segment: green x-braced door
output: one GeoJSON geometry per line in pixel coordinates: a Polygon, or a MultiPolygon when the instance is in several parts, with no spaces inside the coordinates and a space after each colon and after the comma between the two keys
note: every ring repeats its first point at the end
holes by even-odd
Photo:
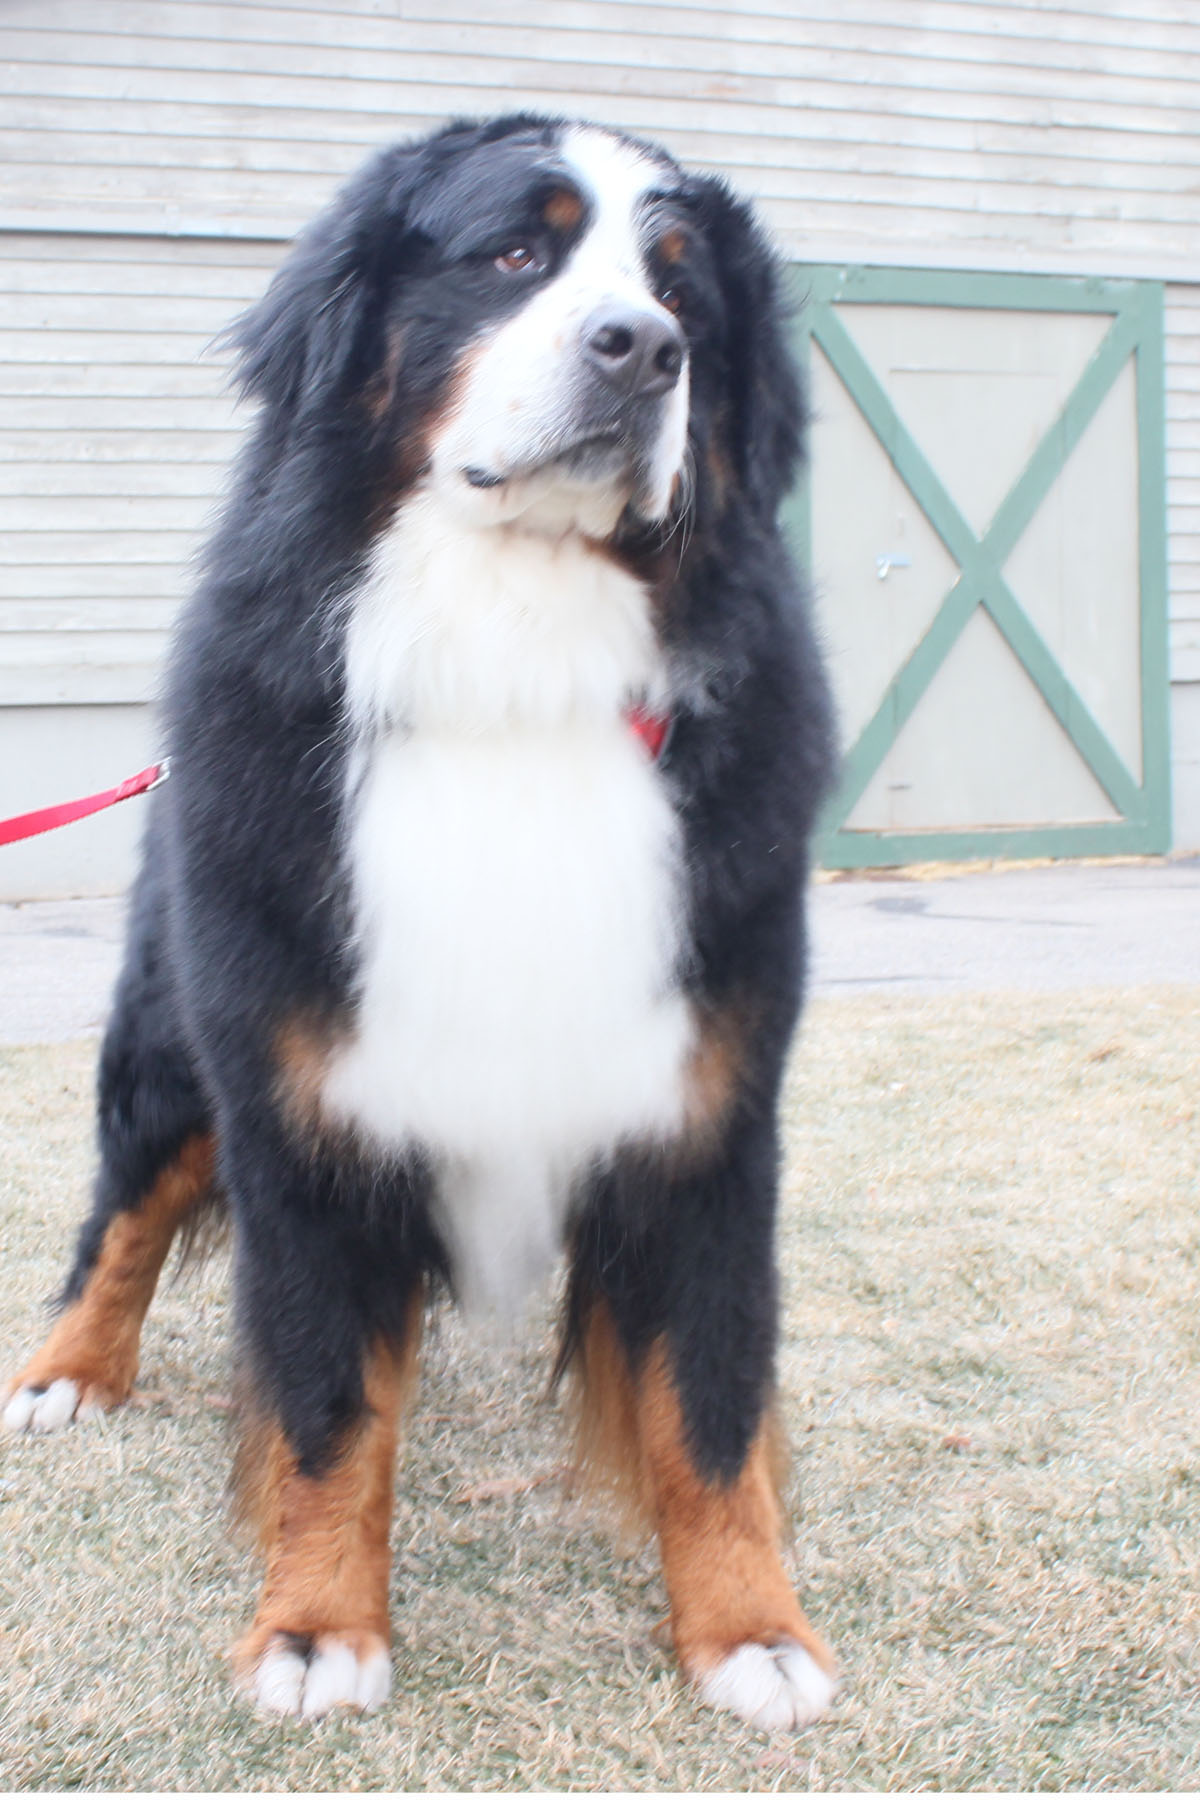
{"type": "Polygon", "coordinates": [[[842,786],[827,821],[820,855],[827,866],[853,867],[947,858],[1164,851],[1170,840],[1163,439],[1162,288],[1156,283],[801,266],[795,271],[814,416],[811,468],[789,516],[814,575],[819,624],[830,659],[845,750],[842,786]]]}

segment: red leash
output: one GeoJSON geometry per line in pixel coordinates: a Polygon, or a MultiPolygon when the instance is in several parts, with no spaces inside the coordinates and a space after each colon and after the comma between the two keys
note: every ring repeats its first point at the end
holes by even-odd
{"type": "Polygon", "coordinates": [[[0,846],[27,838],[59,827],[160,786],[169,777],[169,759],[164,759],[109,789],[83,798],[33,811],[0,822],[0,846]]]}
{"type": "MultiPolygon", "coordinates": [[[[0,822],[0,846],[25,839],[55,829],[140,794],[151,791],[168,779],[170,771],[169,758],[152,765],[110,789],[76,800],[25,813],[0,822]]],[[[652,713],[644,705],[628,708],[626,716],[631,727],[656,761],[661,756],[670,732],[671,718],[652,713]]]]}

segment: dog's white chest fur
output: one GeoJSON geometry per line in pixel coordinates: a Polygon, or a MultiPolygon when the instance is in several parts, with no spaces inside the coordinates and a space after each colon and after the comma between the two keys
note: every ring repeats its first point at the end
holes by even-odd
{"type": "Polygon", "coordinates": [[[677,823],[651,758],[623,715],[632,698],[662,695],[662,674],[642,586],[573,536],[557,541],[518,531],[455,532],[428,499],[411,503],[380,547],[351,619],[348,653],[349,706],[357,738],[349,845],[361,957],[361,995],[354,1037],[331,1066],[325,1095],[330,1110],[385,1145],[425,1147],[439,1172],[441,1215],[465,1300],[486,1306],[510,1306],[558,1247],[571,1176],[625,1139],[665,1139],[679,1127],[692,1017],[675,981],[685,939],[677,823]]]}

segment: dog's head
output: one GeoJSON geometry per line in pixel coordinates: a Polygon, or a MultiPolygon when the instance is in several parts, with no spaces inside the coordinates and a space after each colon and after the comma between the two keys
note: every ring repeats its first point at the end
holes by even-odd
{"type": "Polygon", "coordinates": [[[609,537],[625,522],[638,530],[667,524],[703,490],[727,505],[731,488],[756,510],[772,513],[791,474],[798,443],[799,397],[780,326],[773,259],[749,211],[716,179],[690,177],[661,149],[597,128],[519,115],[482,124],[461,124],[374,158],[300,241],[261,302],[234,329],[244,386],[274,409],[276,431],[356,431],[373,445],[390,499],[425,485],[469,524],[527,521],[531,527],[609,537]]]}

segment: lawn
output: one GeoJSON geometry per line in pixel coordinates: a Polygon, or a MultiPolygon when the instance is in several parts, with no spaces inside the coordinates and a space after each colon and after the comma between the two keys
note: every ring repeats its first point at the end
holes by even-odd
{"type": "MultiPolygon", "coordinates": [[[[432,1325],[394,1526],[394,1694],[380,1714],[307,1727],[261,1723],[228,1690],[222,1654],[253,1601],[253,1565],[223,1522],[229,1427],[226,1265],[221,1254],[159,1296],[146,1331],[139,1403],[102,1423],[55,1438],[0,1441],[0,1787],[255,1789],[576,1788],[1190,1789],[1200,1785],[1200,1010],[1194,990],[823,1001],[811,1009],[789,1081],[782,1257],[787,1310],[779,1377],[793,1446],[793,1562],[806,1607],[842,1657],[843,1685],[831,1719],[794,1738],[766,1738],[696,1707],[654,1632],[665,1604],[653,1552],[620,1546],[563,1482],[563,1423],[545,1395],[550,1313],[537,1314],[515,1348],[472,1343],[448,1315],[432,1325]]],[[[11,1371],[38,1337],[40,1297],[54,1287],[88,1176],[92,1044],[1,1052],[0,1352],[11,1371]]]]}

